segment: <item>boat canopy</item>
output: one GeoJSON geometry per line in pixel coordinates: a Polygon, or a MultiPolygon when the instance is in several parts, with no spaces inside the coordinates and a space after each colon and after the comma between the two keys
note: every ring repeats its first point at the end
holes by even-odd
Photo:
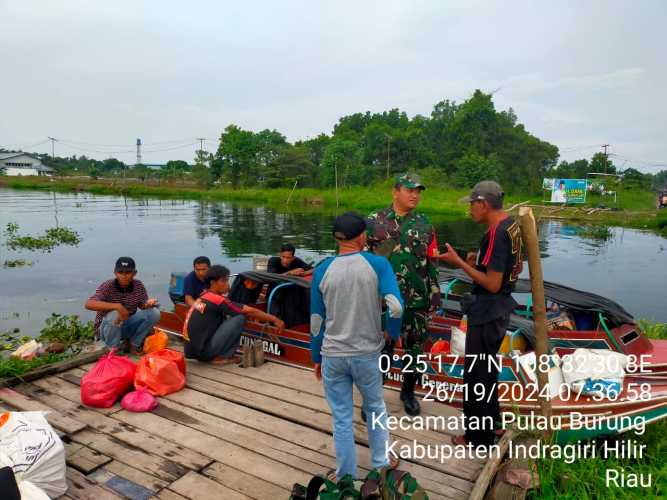
{"type": "Polygon", "coordinates": [[[310,316],[310,280],[301,277],[258,271],[246,271],[238,274],[231,287],[229,295],[230,299],[243,304],[252,305],[256,304],[264,284],[268,285],[266,311],[282,319],[288,328],[309,323],[310,316]]]}
{"type": "Polygon", "coordinates": [[[310,288],[310,280],[301,277],[282,274],[278,274],[260,271],[248,271],[237,274],[240,279],[234,282],[234,284],[242,282],[245,279],[249,279],[258,283],[265,284],[278,284],[291,282],[304,288],[310,288]]]}
{"type": "MultiPolygon", "coordinates": [[[[635,320],[632,315],[616,302],[596,294],[579,290],[551,282],[544,281],[545,298],[570,310],[594,313],[600,313],[613,324],[634,324],[635,320]]],[[[439,282],[450,282],[455,280],[472,285],[472,280],[463,270],[443,268],[439,270],[439,282]]],[[[529,280],[520,278],[516,282],[515,293],[530,293],[532,288],[529,280]]]]}

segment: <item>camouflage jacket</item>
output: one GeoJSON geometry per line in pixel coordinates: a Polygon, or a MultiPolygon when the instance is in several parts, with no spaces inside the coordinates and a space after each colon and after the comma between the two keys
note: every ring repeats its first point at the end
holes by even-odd
{"type": "Polygon", "coordinates": [[[427,217],[420,213],[414,212],[402,217],[397,215],[391,205],[389,207],[370,214],[367,219],[367,238],[369,249],[375,253],[383,242],[391,238],[396,242],[388,258],[396,275],[397,279],[406,307],[416,309],[424,309],[440,305],[440,292],[437,269],[427,257],[429,245],[434,244],[434,229],[427,217]]]}

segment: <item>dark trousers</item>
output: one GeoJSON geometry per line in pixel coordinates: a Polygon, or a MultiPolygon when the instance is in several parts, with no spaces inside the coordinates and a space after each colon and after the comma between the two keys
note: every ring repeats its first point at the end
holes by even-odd
{"type": "Polygon", "coordinates": [[[219,355],[228,358],[233,356],[239,347],[240,343],[240,338],[243,328],[245,320],[245,316],[241,314],[238,315],[227,319],[222,323],[211,337],[200,354],[196,355],[188,349],[189,343],[185,347],[185,353],[186,357],[194,358],[200,361],[210,361],[219,355]]]}
{"type": "Polygon", "coordinates": [[[468,325],[465,344],[465,357],[464,383],[467,388],[467,396],[464,400],[463,407],[464,415],[467,425],[465,436],[466,441],[476,445],[491,445],[494,441],[494,425],[487,422],[490,416],[494,423],[500,420],[499,404],[497,391],[498,371],[494,361],[489,358],[495,358],[500,347],[509,323],[509,313],[507,315],[495,320],[476,325],[468,325]]]}

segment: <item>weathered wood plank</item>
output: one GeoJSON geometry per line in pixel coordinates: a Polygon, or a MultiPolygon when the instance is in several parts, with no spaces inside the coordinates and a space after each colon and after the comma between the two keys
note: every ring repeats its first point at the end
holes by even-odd
{"type": "Polygon", "coordinates": [[[186,474],[188,469],[181,465],[172,461],[151,454],[144,450],[127,443],[119,440],[112,436],[88,430],[84,430],[72,437],[75,442],[83,444],[125,464],[131,464],[152,475],[166,481],[173,481],[186,474]]]}
{"type": "MultiPolygon", "coordinates": [[[[276,438],[272,435],[262,433],[228,420],[224,420],[216,416],[195,410],[165,399],[160,406],[153,413],[173,421],[178,422],[211,435],[239,445],[253,452],[260,454],[294,468],[310,474],[320,473],[323,467],[331,467],[335,465],[335,461],[325,455],[312,453],[308,459],[299,455],[301,448],[289,442],[276,438]],[[316,459],[315,463],[309,459],[316,459]]],[[[275,432],[279,435],[280,431],[277,427],[275,432]]]]}
{"type": "Polygon", "coordinates": [[[310,476],[306,473],[295,469],[262,455],[246,449],[234,443],[225,441],[209,434],[159,416],[151,414],[140,415],[122,412],[116,416],[132,425],[142,428],[160,428],[166,438],[206,454],[213,459],[233,467],[247,471],[255,476],[289,489],[294,482],[302,482],[310,476]]]}
{"type": "MultiPolygon", "coordinates": [[[[306,449],[329,455],[334,461],[330,467],[323,468],[323,472],[335,466],[335,454],[332,437],[320,431],[285,420],[280,420],[272,416],[244,406],[208,395],[189,390],[184,390],[167,396],[166,399],[179,402],[186,406],[216,415],[224,415],[226,419],[233,420],[242,425],[248,425],[267,434],[277,434],[282,438],[306,449]]],[[[403,461],[401,468],[409,472],[419,479],[426,489],[445,495],[450,495],[455,498],[460,496],[462,492],[466,494],[472,489],[472,482],[419,465],[403,461]]],[[[364,446],[357,446],[358,460],[362,467],[362,471],[370,469],[370,450],[364,446]]]]}
{"type": "Polygon", "coordinates": [[[71,468],[67,468],[67,483],[68,485],[67,496],[75,500],[112,500],[124,498],[96,484],[79,472],[71,468]]]}
{"type": "MultiPolygon", "coordinates": [[[[234,490],[256,499],[285,499],[289,498],[290,490],[282,488],[268,482],[259,479],[247,473],[235,468],[216,462],[215,462],[201,473],[214,479],[218,482],[234,490]]],[[[322,474],[322,471],[317,472],[322,474]]]]}
{"type": "Polygon", "coordinates": [[[74,443],[65,443],[66,457],[66,461],[68,466],[72,467],[85,475],[90,474],[104,465],[111,462],[111,458],[87,447],[74,443]]]}
{"type": "Polygon", "coordinates": [[[170,485],[169,489],[190,499],[195,500],[209,500],[218,498],[228,500],[246,500],[252,498],[225,486],[200,474],[193,472],[189,472],[188,474],[170,485]]]}
{"type": "MultiPolygon", "coordinates": [[[[209,429],[205,432],[192,427],[193,424],[201,425],[197,420],[184,412],[176,413],[172,412],[168,419],[152,413],[139,414],[128,412],[118,412],[110,417],[148,432],[155,432],[158,428],[164,438],[197,451],[213,459],[237,468],[248,471],[253,471],[253,475],[267,480],[282,487],[291,489],[294,482],[302,482],[313,474],[296,469],[277,460],[247,449],[237,443],[237,439],[233,435],[228,438],[232,441],[224,440],[210,434],[213,429],[209,429]]],[[[65,388],[61,391],[59,386],[58,392],[66,397],[74,397],[71,391],[65,388]]]]}
{"type": "MultiPolygon", "coordinates": [[[[189,388],[248,406],[277,417],[310,426],[323,432],[332,433],[332,418],[330,414],[308,409],[288,402],[272,399],[271,397],[227,385],[208,379],[204,379],[195,375],[189,375],[186,383],[189,388]]],[[[473,480],[479,472],[481,465],[472,460],[462,460],[454,458],[438,460],[427,458],[413,460],[425,466],[453,475],[460,477],[465,480],[473,480]]],[[[434,433],[428,437],[424,435],[414,436],[408,431],[392,432],[392,439],[398,443],[397,448],[404,444],[411,445],[415,439],[424,444],[439,445],[445,438],[442,434],[434,433]]],[[[366,425],[354,424],[355,441],[368,445],[368,438],[366,425]]]]}
{"type": "Polygon", "coordinates": [[[202,454],[183,446],[166,441],[160,434],[160,429],[154,429],[147,431],[136,428],[104,415],[95,410],[82,407],[78,402],[78,387],[57,377],[53,377],[45,380],[34,381],[31,385],[18,386],[18,390],[28,392],[33,397],[62,412],[69,417],[87,424],[97,431],[112,434],[114,438],[145,450],[149,450],[153,454],[178,463],[192,470],[200,470],[213,461],[202,454]]]}
{"type": "MultiPolygon", "coordinates": [[[[251,379],[240,373],[230,370],[222,371],[211,365],[193,362],[190,370],[191,374],[244,390],[263,395],[330,415],[330,408],[324,396],[322,385],[319,381],[318,395],[300,390],[302,385],[312,384],[313,373],[295,369],[292,378],[292,388],[274,384],[270,377],[265,380],[251,379]]],[[[425,444],[436,444],[442,441],[443,434],[432,430],[397,429],[392,434],[410,440],[416,439],[425,444]]],[[[398,401],[393,405],[387,403],[387,412],[395,415],[403,413],[402,403],[398,401]]],[[[354,413],[359,416],[355,419],[355,426],[363,436],[367,427],[361,419],[359,411],[354,413]]],[[[457,410],[440,404],[443,415],[458,415],[457,410]]],[[[385,400],[392,395],[396,395],[395,391],[387,390],[385,400]]],[[[259,372],[264,369],[264,365],[254,371],[259,372]]],[[[355,393],[361,403],[361,398],[355,388],[355,393]]]]}
{"type": "Polygon", "coordinates": [[[153,499],[170,500],[188,500],[187,498],[167,488],[166,488],[159,491],[155,497],[154,495],[153,499]]]}
{"type": "Polygon", "coordinates": [[[115,460],[113,460],[101,468],[111,474],[119,476],[136,483],[154,492],[157,492],[166,487],[170,484],[166,481],[159,479],[136,468],[115,460]]]}
{"type": "Polygon", "coordinates": [[[0,400],[5,402],[21,411],[47,411],[46,420],[55,428],[60,430],[67,434],[73,434],[87,427],[87,425],[70,418],[51,408],[41,402],[14,390],[9,388],[0,388],[0,400]]]}
{"type": "MultiPolygon", "coordinates": [[[[275,362],[269,362],[257,368],[245,369],[231,365],[217,366],[193,361],[188,364],[190,371],[205,376],[199,372],[198,366],[206,366],[210,369],[240,375],[247,379],[262,381],[270,381],[272,385],[279,386],[289,389],[298,388],[300,392],[310,394],[324,398],[324,393],[321,381],[316,380],[312,371],[305,368],[289,366],[275,362]]],[[[438,402],[426,401],[420,401],[423,415],[451,415],[455,416],[461,414],[460,410],[438,402]]],[[[385,388],[384,393],[385,403],[390,414],[397,415],[404,414],[403,404],[400,400],[399,391],[385,388]]],[[[360,394],[355,387],[353,397],[356,408],[361,408],[362,399],[360,394]]],[[[360,412],[355,412],[355,419],[360,422],[360,412]]]]}

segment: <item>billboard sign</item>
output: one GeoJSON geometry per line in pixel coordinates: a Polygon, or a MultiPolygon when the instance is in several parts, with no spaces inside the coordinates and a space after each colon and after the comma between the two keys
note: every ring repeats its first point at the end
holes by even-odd
{"type": "Polygon", "coordinates": [[[543,188],[546,194],[550,192],[549,199],[544,200],[553,203],[585,203],[587,190],[587,181],[584,179],[572,179],[546,178],[543,181],[543,188]]]}

